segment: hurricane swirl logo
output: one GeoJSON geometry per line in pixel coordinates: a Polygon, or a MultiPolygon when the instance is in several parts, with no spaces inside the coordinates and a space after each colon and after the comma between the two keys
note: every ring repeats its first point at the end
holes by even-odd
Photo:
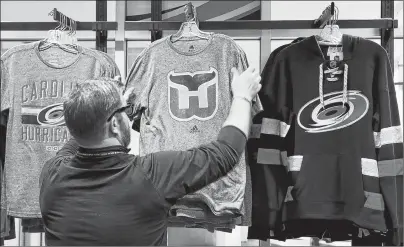
{"type": "Polygon", "coordinates": [[[324,108],[320,101],[320,97],[314,99],[305,104],[300,110],[298,114],[297,119],[299,126],[309,133],[318,133],[334,131],[352,125],[364,117],[368,111],[369,107],[369,100],[359,91],[349,90],[347,98],[349,100],[343,105],[343,92],[335,92],[324,95],[324,108]]]}
{"type": "Polygon", "coordinates": [[[37,120],[40,125],[49,126],[57,126],[64,125],[65,123],[64,116],[63,103],[57,103],[59,104],[54,104],[46,107],[40,110],[39,114],[37,116],[37,120]]]}

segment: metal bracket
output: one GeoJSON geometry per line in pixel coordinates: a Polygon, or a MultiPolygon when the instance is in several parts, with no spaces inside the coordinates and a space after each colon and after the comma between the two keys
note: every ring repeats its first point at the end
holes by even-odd
{"type": "MultiPolygon", "coordinates": [[[[154,21],[161,21],[162,19],[162,0],[154,0],[152,1],[151,2],[151,20],[154,21]]],[[[157,26],[158,25],[153,25],[153,29],[151,31],[151,40],[152,42],[162,38],[163,34],[162,30],[159,30],[157,26]]]]}
{"type": "MultiPolygon", "coordinates": [[[[392,69],[394,70],[394,29],[394,22],[391,28],[384,28],[380,29],[381,39],[381,44],[386,50],[389,56],[390,62],[391,66],[392,64],[392,69]]],[[[394,1],[392,0],[384,0],[382,1],[381,2],[381,18],[389,18],[394,19],[394,1]]]]}
{"type": "MultiPolygon", "coordinates": [[[[104,23],[100,23],[95,25],[95,27],[100,29],[96,29],[96,49],[104,52],[107,53],[107,44],[108,32],[105,24],[104,23]]],[[[97,0],[96,3],[96,21],[102,21],[106,22],[107,20],[107,0],[97,0]]]]}

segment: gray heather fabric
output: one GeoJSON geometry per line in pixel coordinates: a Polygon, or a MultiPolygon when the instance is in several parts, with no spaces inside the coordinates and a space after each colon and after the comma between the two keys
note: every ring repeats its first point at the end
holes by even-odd
{"type": "Polygon", "coordinates": [[[104,65],[105,76],[108,77],[112,78],[116,76],[120,76],[121,75],[119,69],[116,64],[115,62],[108,54],[101,51],[91,49],[83,47],[83,52],[91,54],[91,55],[96,57],[99,61],[103,63],[104,65]]]}
{"type": "Polygon", "coordinates": [[[229,217],[228,215],[222,216],[216,216],[212,214],[206,204],[201,202],[190,202],[188,201],[186,205],[177,205],[177,210],[170,210],[170,216],[172,212],[173,214],[179,217],[170,217],[168,227],[177,227],[200,228],[204,228],[210,231],[213,229],[220,229],[224,230],[223,228],[227,229],[227,232],[231,232],[231,229],[234,229],[236,225],[240,225],[242,222],[241,216],[239,217],[229,217]]]}
{"type": "Polygon", "coordinates": [[[112,73],[111,76],[121,76],[121,74],[117,65],[113,59],[106,53],[100,51],[96,51],[99,52],[107,61],[107,63],[109,67],[109,71],[110,69],[112,73]]]}
{"type": "MultiPolygon", "coordinates": [[[[169,36],[153,43],[138,56],[130,71],[127,82],[127,88],[134,87],[137,95],[135,106],[138,111],[142,111],[140,134],[140,155],[166,150],[185,150],[213,140],[217,135],[230,110],[231,102],[231,68],[236,67],[241,72],[247,68],[247,60],[244,52],[230,37],[219,34],[213,34],[208,41],[199,39],[172,43],[169,36]]],[[[227,215],[231,217],[235,217],[234,213],[245,214],[244,201],[247,176],[247,168],[244,155],[239,164],[226,176],[195,193],[186,196],[177,202],[186,206],[188,200],[198,200],[204,202],[215,215],[227,215]],[[234,214],[227,214],[230,210],[234,214]]],[[[255,105],[256,111],[262,110],[259,99],[255,105]]]]}
{"type": "Polygon", "coordinates": [[[69,134],[64,122],[63,113],[63,101],[74,86],[78,83],[87,79],[107,76],[112,74],[106,70],[106,64],[93,54],[80,48],[79,54],[72,54],[55,47],[41,52],[37,49],[39,42],[34,42],[12,48],[1,56],[1,111],[9,109],[9,119],[7,125],[7,141],[5,163],[5,199],[1,203],[1,208],[6,209],[9,215],[18,217],[41,218],[39,207],[39,176],[44,162],[54,156],[56,152],[69,138],[69,134]]]}

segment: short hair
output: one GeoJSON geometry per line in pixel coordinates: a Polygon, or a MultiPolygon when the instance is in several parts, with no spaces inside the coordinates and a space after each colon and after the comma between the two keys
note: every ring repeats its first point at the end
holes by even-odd
{"type": "Polygon", "coordinates": [[[73,89],[68,98],[64,103],[64,116],[67,127],[73,137],[81,139],[88,138],[96,138],[104,133],[105,124],[109,116],[122,105],[122,90],[119,83],[115,80],[106,78],[100,78],[85,81],[77,84],[77,86],[73,89]]]}

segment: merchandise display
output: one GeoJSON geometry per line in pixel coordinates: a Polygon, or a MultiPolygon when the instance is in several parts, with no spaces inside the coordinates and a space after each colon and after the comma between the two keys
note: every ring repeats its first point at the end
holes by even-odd
{"type": "Polygon", "coordinates": [[[402,118],[402,80],[393,72],[402,70],[402,60],[397,64],[397,38],[402,42],[402,28],[394,33],[398,25],[394,11],[395,1],[382,1],[376,17],[338,19],[339,10],[336,4],[347,7],[346,3],[331,2],[315,21],[289,15],[282,21],[274,11],[280,3],[259,1],[188,3],[150,3],[148,13],[128,11],[127,6],[114,0],[116,16],[107,18],[107,1],[96,1],[95,21],[75,21],[54,8],[49,14],[56,23],[2,21],[2,32],[48,30],[48,36],[6,46],[1,55],[0,112],[0,247],[12,239],[23,246],[37,233],[40,245],[57,245],[61,243],[97,245],[115,241],[117,245],[199,245],[286,246],[293,241],[308,238],[311,246],[336,245],[339,240],[351,246],[403,246],[404,152],[402,118]],[[121,91],[105,91],[111,84],[97,81],[86,91],[82,86],[77,94],[97,95],[87,101],[77,95],[72,110],[65,112],[64,102],[76,85],[88,79],[121,78],[121,91]],[[256,70],[255,84],[242,84],[238,91],[232,82],[235,74],[242,74],[252,63],[256,70]],[[71,133],[86,132],[70,127],[85,122],[94,133],[103,132],[101,136],[72,139],[64,119],[65,114],[71,133]],[[81,109],[95,109],[92,121],[77,117],[81,109]],[[381,36],[375,38],[372,32],[351,32],[355,29],[381,30],[381,36]],[[249,92],[247,85],[256,91],[248,97],[240,97],[240,91],[249,92]],[[233,125],[227,126],[229,112],[237,114],[233,125]],[[243,105],[231,105],[239,99],[246,105],[243,119],[243,105]],[[241,131],[236,125],[245,119],[245,130],[241,131]],[[129,99],[119,96],[129,91],[134,92],[129,99]],[[122,141],[131,130],[131,143],[122,141]],[[90,105],[103,105],[102,109],[86,107],[90,105]],[[152,40],[141,36],[148,31],[152,40]],[[262,87],[256,96],[258,89],[259,74],[262,87]],[[109,109],[110,99],[118,99],[109,109]],[[251,108],[251,126],[247,123],[251,108]],[[95,104],[101,98],[107,103],[95,104]],[[94,86],[103,88],[96,93],[94,86]]]}
{"type": "MultiPolygon", "coordinates": [[[[135,101],[135,108],[142,113],[140,132],[140,155],[169,150],[182,150],[194,147],[208,142],[217,135],[229,112],[231,103],[231,69],[234,67],[241,71],[245,70],[248,66],[244,52],[230,37],[220,34],[212,34],[205,40],[178,41],[173,43],[171,35],[153,43],[138,56],[128,76],[126,88],[135,88],[135,93],[140,96],[135,101]]],[[[249,170],[243,155],[239,165],[226,176],[211,184],[200,191],[190,194],[179,200],[171,209],[170,215],[181,217],[171,220],[172,226],[185,225],[189,227],[193,225],[205,225],[209,229],[228,228],[233,229],[236,224],[240,224],[236,218],[242,216],[242,224],[249,225],[251,212],[251,195],[249,170]]],[[[255,113],[260,111],[261,107],[259,99],[254,102],[255,113]]]]}

